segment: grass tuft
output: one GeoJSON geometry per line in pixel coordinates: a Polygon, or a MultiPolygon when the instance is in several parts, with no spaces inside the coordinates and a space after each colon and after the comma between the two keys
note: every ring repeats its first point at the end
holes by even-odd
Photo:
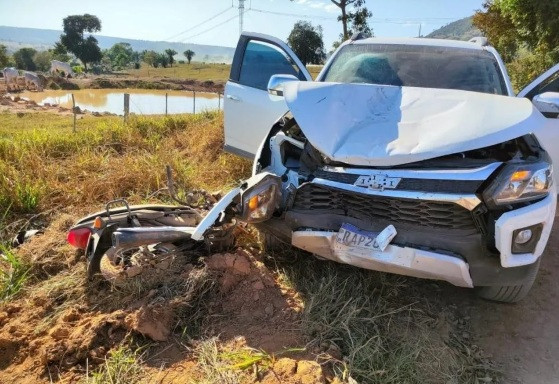
{"type": "Polygon", "coordinates": [[[95,372],[91,376],[87,378],[87,383],[96,384],[131,384],[139,382],[143,376],[142,357],[138,350],[133,351],[127,346],[122,345],[111,351],[109,355],[105,358],[105,363],[95,372]]]}
{"type": "Polygon", "coordinates": [[[11,251],[8,247],[0,245],[0,299],[1,301],[10,299],[18,293],[23,287],[28,277],[29,267],[18,258],[16,254],[11,251]]]}

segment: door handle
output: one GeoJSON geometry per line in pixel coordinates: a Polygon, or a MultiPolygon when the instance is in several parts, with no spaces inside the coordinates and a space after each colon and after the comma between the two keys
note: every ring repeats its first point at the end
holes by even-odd
{"type": "Polygon", "coordinates": [[[227,93],[226,98],[234,101],[240,101],[242,100],[238,97],[230,94],[228,94],[227,93]]]}

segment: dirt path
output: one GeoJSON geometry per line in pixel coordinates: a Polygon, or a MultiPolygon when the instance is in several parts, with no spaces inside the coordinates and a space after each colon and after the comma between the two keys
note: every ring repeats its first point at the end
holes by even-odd
{"type": "Polygon", "coordinates": [[[528,297],[521,302],[513,305],[497,304],[477,299],[470,291],[459,290],[453,296],[458,307],[461,300],[468,305],[464,307],[466,316],[471,316],[471,329],[477,341],[484,351],[490,354],[503,370],[505,383],[540,384],[554,384],[559,382],[559,304],[556,300],[559,296],[559,260],[557,256],[559,249],[559,216],[556,216],[554,227],[549,244],[545,253],[538,278],[528,297]]]}

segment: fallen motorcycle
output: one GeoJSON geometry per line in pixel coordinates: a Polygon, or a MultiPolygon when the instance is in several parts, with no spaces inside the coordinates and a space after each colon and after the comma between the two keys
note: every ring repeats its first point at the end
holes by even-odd
{"type": "Polygon", "coordinates": [[[125,199],[114,200],[107,203],[104,211],[96,212],[81,219],[68,231],[67,240],[72,246],[85,251],[88,278],[100,274],[109,281],[117,283],[150,271],[154,269],[166,270],[175,258],[184,255],[185,251],[204,244],[211,250],[219,250],[230,246],[233,240],[231,232],[238,220],[255,222],[269,219],[278,205],[280,180],[277,176],[267,173],[255,175],[225,195],[207,212],[187,204],[176,198],[170,169],[168,166],[167,173],[169,195],[180,205],[138,205],[130,206],[125,199]]]}

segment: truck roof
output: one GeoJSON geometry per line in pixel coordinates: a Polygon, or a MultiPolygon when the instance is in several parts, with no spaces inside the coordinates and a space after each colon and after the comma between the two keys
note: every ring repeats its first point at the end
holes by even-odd
{"type": "Polygon", "coordinates": [[[373,37],[353,41],[353,44],[383,44],[406,45],[417,45],[454,48],[460,48],[476,50],[484,50],[484,46],[475,42],[442,39],[420,38],[401,38],[373,37]]]}

